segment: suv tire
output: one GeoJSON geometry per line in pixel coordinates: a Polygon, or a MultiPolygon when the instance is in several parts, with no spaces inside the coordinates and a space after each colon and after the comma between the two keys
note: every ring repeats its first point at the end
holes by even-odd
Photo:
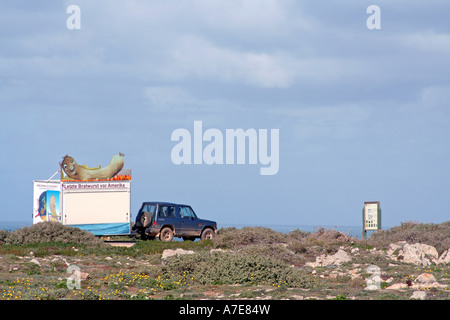
{"type": "Polygon", "coordinates": [[[159,237],[161,241],[169,242],[173,240],[173,232],[171,228],[167,227],[166,227],[161,230],[160,235],[159,237]]]}
{"type": "Polygon", "coordinates": [[[205,228],[202,233],[201,236],[201,240],[212,239],[213,239],[215,235],[213,230],[210,228],[205,228]]]}
{"type": "Polygon", "coordinates": [[[146,211],[142,212],[140,219],[141,225],[145,228],[149,227],[151,223],[152,217],[153,215],[149,212],[146,211]]]}

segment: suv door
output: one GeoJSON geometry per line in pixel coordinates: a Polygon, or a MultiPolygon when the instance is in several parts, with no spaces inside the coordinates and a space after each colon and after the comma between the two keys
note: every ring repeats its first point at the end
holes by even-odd
{"type": "Polygon", "coordinates": [[[158,213],[158,217],[157,219],[159,227],[161,227],[164,225],[169,225],[173,226],[174,229],[176,234],[180,234],[180,221],[177,217],[176,212],[176,206],[172,205],[159,205],[158,213]]]}
{"type": "Polygon", "coordinates": [[[198,220],[195,214],[192,209],[188,206],[180,206],[178,207],[180,218],[181,216],[180,230],[184,237],[185,236],[196,236],[200,235],[201,229],[202,227],[198,225],[198,220]]]}

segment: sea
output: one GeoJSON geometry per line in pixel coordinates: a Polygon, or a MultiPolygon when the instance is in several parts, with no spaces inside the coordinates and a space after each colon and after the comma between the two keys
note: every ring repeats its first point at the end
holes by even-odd
{"type": "Polygon", "coordinates": [[[312,233],[316,231],[320,228],[324,228],[329,229],[336,230],[357,239],[362,239],[362,226],[346,226],[324,225],[252,225],[226,224],[222,224],[218,226],[225,228],[231,227],[235,227],[239,229],[245,227],[265,227],[283,233],[288,233],[295,230],[298,230],[312,233]]]}
{"type": "Polygon", "coordinates": [[[28,227],[32,225],[32,222],[30,221],[0,221],[0,230],[6,230],[11,232],[13,231],[24,227],[28,227]]]}
{"type": "MultiPolygon", "coordinates": [[[[219,224],[219,228],[223,228],[234,227],[238,229],[245,227],[265,227],[283,233],[288,233],[295,230],[299,230],[312,233],[316,231],[320,228],[332,229],[339,231],[352,237],[358,239],[362,239],[362,226],[344,226],[322,225],[259,225],[229,224],[219,224]]],[[[28,227],[32,225],[32,221],[0,221],[0,230],[6,230],[11,232],[24,227],[28,227]]]]}

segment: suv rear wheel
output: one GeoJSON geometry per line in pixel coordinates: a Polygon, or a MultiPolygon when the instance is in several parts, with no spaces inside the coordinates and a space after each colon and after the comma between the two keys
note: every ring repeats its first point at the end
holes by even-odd
{"type": "Polygon", "coordinates": [[[159,237],[161,241],[169,242],[173,240],[173,232],[171,228],[167,227],[166,227],[161,230],[160,235],[159,237]]]}
{"type": "Polygon", "coordinates": [[[212,239],[214,238],[214,231],[212,229],[208,228],[207,228],[205,229],[204,229],[201,235],[201,240],[212,239]]]}

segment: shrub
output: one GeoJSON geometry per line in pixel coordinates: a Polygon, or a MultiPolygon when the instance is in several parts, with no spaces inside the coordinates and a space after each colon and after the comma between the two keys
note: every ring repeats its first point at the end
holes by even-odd
{"type": "Polygon", "coordinates": [[[232,228],[228,228],[220,232],[213,240],[214,247],[219,248],[231,248],[235,249],[244,246],[255,244],[263,244],[286,243],[288,238],[287,235],[264,227],[245,227],[241,229],[232,228]]]}
{"type": "Polygon", "coordinates": [[[293,264],[298,263],[298,256],[291,250],[287,249],[286,245],[278,244],[270,244],[266,245],[262,244],[258,244],[254,245],[250,245],[240,249],[239,253],[244,254],[264,256],[269,257],[280,260],[288,264],[293,264]]]}
{"type": "Polygon", "coordinates": [[[278,285],[284,285],[292,287],[302,287],[304,288],[312,286],[312,279],[306,275],[302,274],[299,270],[292,267],[279,260],[256,254],[246,253],[211,253],[204,252],[194,255],[186,255],[170,257],[165,264],[161,266],[162,277],[170,277],[175,274],[184,275],[195,283],[206,285],[223,284],[278,285]]]}
{"type": "Polygon", "coordinates": [[[43,222],[35,224],[30,227],[25,227],[14,231],[4,236],[3,243],[8,244],[19,245],[23,244],[40,243],[56,242],[80,244],[91,246],[103,244],[101,240],[91,233],[81,229],[63,225],[57,222],[43,222]]]}
{"type": "Polygon", "coordinates": [[[5,242],[5,239],[9,237],[10,233],[9,231],[5,230],[0,230],[0,244],[5,242]]]}
{"type": "Polygon", "coordinates": [[[308,241],[314,241],[328,243],[343,243],[354,242],[356,239],[353,238],[347,234],[341,232],[333,229],[328,229],[323,227],[319,227],[314,233],[306,237],[308,241]]]}
{"type": "Polygon", "coordinates": [[[450,247],[450,221],[439,224],[426,224],[411,222],[407,222],[403,223],[399,226],[383,231],[372,234],[367,241],[370,244],[374,246],[387,246],[391,243],[394,243],[400,241],[406,241],[409,243],[424,243],[435,247],[439,253],[441,253],[450,247]]]}
{"type": "Polygon", "coordinates": [[[296,240],[303,240],[308,236],[312,234],[309,232],[304,231],[297,229],[296,230],[290,231],[288,234],[289,237],[296,240]]]}
{"type": "Polygon", "coordinates": [[[303,258],[310,258],[322,254],[334,254],[342,244],[357,241],[357,240],[351,237],[346,234],[336,230],[320,227],[313,233],[307,233],[295,230],[289,234],[291,240],[288,245],[288,248],[294,252],[303,256],[303,258]]]}

